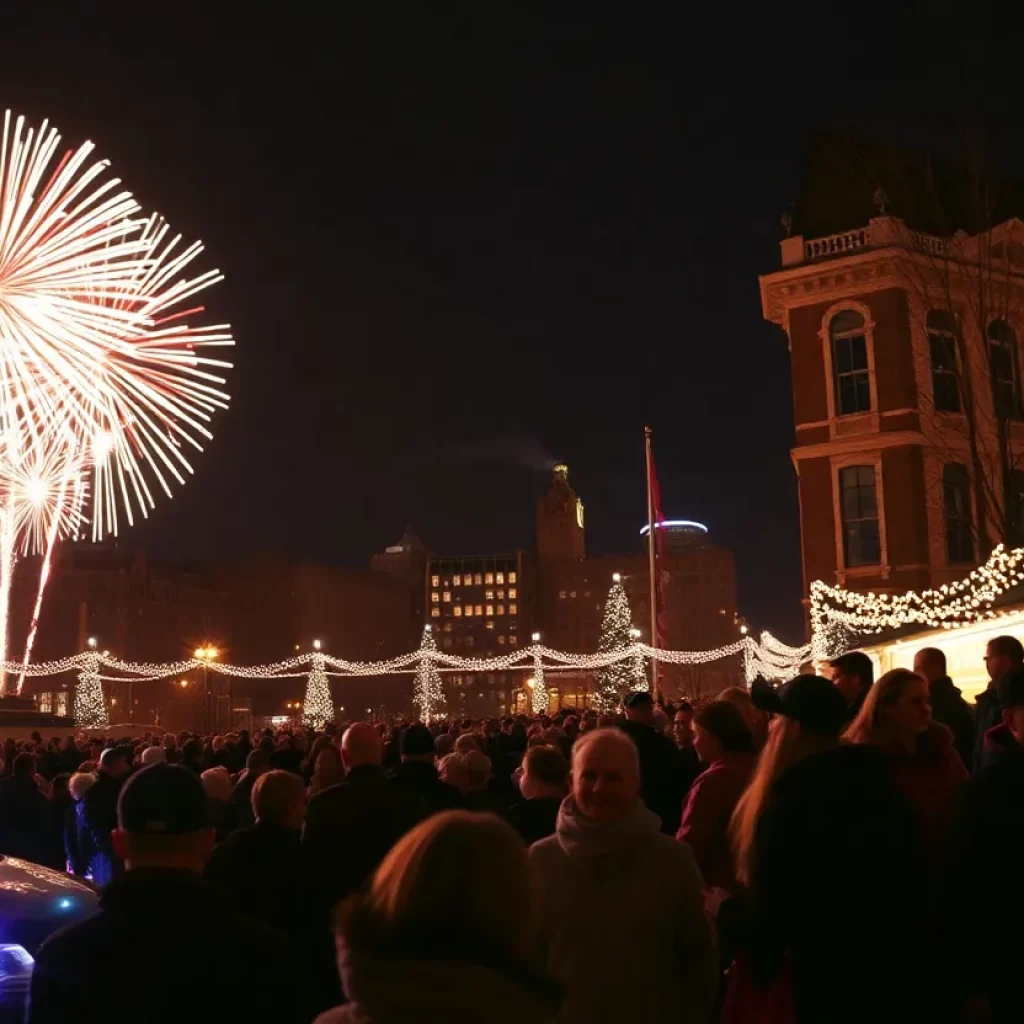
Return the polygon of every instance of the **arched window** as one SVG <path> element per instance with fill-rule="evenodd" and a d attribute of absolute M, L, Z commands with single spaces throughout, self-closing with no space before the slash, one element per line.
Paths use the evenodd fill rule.
<path fill-rule="evenodd" d="M 853 310 L 841 310 L 830 320 L 829 328 L 835 400 L 835 414 L 841 416 L 869 412 L 871 408 L 871 400 L 864 320 L 860 314 Z"/>
<path fill-rule="evenodd" d="M 943 498 L 946 534 L 947 556 L 949 563 L 973 564 L 975 560 L 972 525 L 970 483 L 966 466 L 956 463 L 950 463 L 943 466 Z"/>
<path fill-rule="evenodd" d="M 941 412 L 959 412 L 961 408 L 956 345 L 957 322 L 950 311 L 933 309 L 928 312 L 926 321 L 932 378 L 934 409 Z"/>
<path fill-rule="evenodd" d="M 1016 336 L 1014 330 L 1004 319 L 992 320 L 988 327 L 989 363 L 995 414 L 1002 419 L 1020 419 L 1019 367 Z"/>

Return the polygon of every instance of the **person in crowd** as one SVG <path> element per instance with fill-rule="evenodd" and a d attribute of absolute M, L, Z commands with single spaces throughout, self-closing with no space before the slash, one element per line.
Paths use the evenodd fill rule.
<path fill-rule="evenodd" d="M 343 780 L 345 773 L 343 762 L 339 748 L 332 742 L 328 741 L 317 754 L 314 762 L 309 787 L 309 795 L 314 795 Z"/>
<path fill-rule="evenodd" d="M 32 753 L 22 752 L 13 757 L 11 775 L 0 779 L 0 854 L 15 857 L 42 864 L 47 864 L 50 812 L 48 800 L 35 781 L 36 759 Z"/>
<path fill-rule="evenodd" d="M 719 693 L 716 699 L 732 704 L 739 712 L 743 718 L 753 738 L 755 751 L 762 749 L 766 741 L 770 715 L 758 707 L 754 702 L 751 694 L 747 689 L 735 686 L 726 688 Z"/>
<path fill-rule="evenodd" d="M 215 829 L 215 839 L 218 844 L 223 843 L 239 825 L 237 809 L 232 799 L 233 794 L 230 776 L 225 767 L 214 767 L 204 771 L 200 777 L 210 803 L 209 810 L 211 822 Z"/>
<path fill-rule="evenodd" d="M 300 775 L 303 757 L 303 751 L 293 735 L 282 735 L 278 741 L 270 756 L 270 765 L 273 769 L 289 771 Z"/>
<path fill-rule="evenodd" d="M 688 700 L 682 700 L 676 707 L 672 723 L 672 738 L 676 747 L 676 766 L 675 770 L 680 790 L 681 799 L 685 801 L 685 795 L 701 771 L 699 759 L 693 744 L 694 732 L 693 724 L 694 718 L 694 708 Z"/>
<path fill-rule="evenodd" d="M 882 752 L 875 746 L 841 744 L 839 736 L 849 713 L 848 697 L 827 679 L 801 675 L 779 690 L 775 717 L 751 782 L 738 803 L 732 824 L 738 881 L 749 890 L 749 916 L 744 930 L 753 980 L 765 985 L 782 979 L 788 961 L 797 1021 L 843 1023 L 922 1021 L 927 941 L 927 866 L 912 810 L 896 789 Z M 861 970 L 851 984 L 850 965 L 862 962 L 867 949 L 872 950 L 870 970 Z"/>
<path fill-rule="evenodd" d="M 974 750 L 971 769 L 977 774 L 984 767 L 991 747 L 986 744 L 986 736 L 991 729 L 1001 724 L 1004 705 L 1001 693 L 1002 682 L 1016 669 L 1024 665 L 1024 647 L 1018 639 L 1012 636 L 1004 635 L 992 639 L 987 643 L 984 661 L 990 681 L 985 691 L 976 698 Z"/>
<path fill-rule="evenodd" d="M 58 738 L 52 738 L 46 745 L 38 759 L 38 770 L 45 780 L 51 781 L 63 771 L 63 760 L 60 753 L 60 742 Z"/>
<path fill-rule="evenodd" d="M 401 739 L 401 764 L 391 773 L 392 784 L 411 790 L 422 799 L 430 813 L 460 806 L 461 796 L 457 790 L 443 782 L 438 776 L 434 761 L 434 740 L 426 726 L 421 723 L 415 723 L 404 730 Z"/>
<path fill-rule="evenodd" d="M 465 768 L 465 787 L 463 791 L 462 807 L 471 811 L 500 813 L 509 807 L 505 793 L 497 790 L 490 785 L 492 778 L 492 767 L 490 759 L 478 749 L 468 750 L 463 757 Z"/>
<path fill-rule="evenodd" d="M 302 840 L 324 907 L 330 907 L 359 888 L 366 882 L 394 844 L 432 809 L 428 799 L 415 786 L 394 784 L 386 779 L 381 766 L 384 753 L 383 739 L 370 723 L 359 722 L 349 726 L 342 738 L 341 754 L 348 774 L 344 781 L 313 796 L 308 805 Z"/>
<path fill-rule="evenodd" d="M 738 891 L 729 827 L 735 808 L 751 777 L 756 760 L 754 739 L 747 722 L 734 704 L 719 700 L 702 706 L 696 714 L 694 744 L 705 770 L 695 781 L 688 794 L 676 838 L 690 846 L 707 886 L 720 888 L 734 894 Z"/>
<path fill-rule="evenodd" d="M 250 826 L 256 822 L 252 810 L 251 795 L 253 786 L 260 775 L 270 769 L 270 756 L 264 749 L 256 748 L 249 753 L 246 760 L 246 767 L 242 775 L 236 783 L 232 796 L 232 801 L 235 806 L 239 828 Z"/>
<path fill-rule="evenodd" d="M 396 1024 L 408 1022 L 486 1020 L 495 1024 L 539 1024 L 553 1019 L 559 1004 L 559 988 L 531 964 L 537 924 L 524 846 L 509 825 L 492 815 L 450 811 L 430 817 L 400 840 L 375 873 L 368 893 L 341 906 L 337 921 L 338 965 L 348 1004 L 323 1013 L 316 1024 Z"/>
<path fill-rule="evenodd" d="M 847 721 L 852 722 L 856 717 L 873 684 L 874 676 L 874 668 L 869 656 L 860 651 L 851 651 L 834 659 L 829 663 L 831 680 L 845 700 L 847 708 Z"/>
<path fill-rule="evenodd" d="M 691 703 L 687 700 L 681 700 L 677 706 L 673 718 L 672 735 L 676 745 L 679 749 L 692 749 L 694 734 L 694 720 L 695 712 Z"/>
<path fill-rule="evenodd" d="M 83 803 L 83 813 L 90 839 L 90 873 L 95 884 L 102 886 L 119 877 L 122 871 L 122 864 L 113 846 L 111 835 L 117 824 L 117 800 L 129 768 L 122 751 L 117 748 L 106 748 L 99 759 L 97 781 L 87 790 Z"/>
<path fill-rule="evenodd" d="M 469 730 L 458 736 L 454 743 L 454 751 L 465 756 L 473 751 L 484 753 L 485 743 L 480 733 L 473 730 Z"/>
<path fill-rule="evenodd" d="M 203 752 L 203 745 L 199 739 L 192 738 L 186 741 L 181 748 L 181 757 L 179 763 L 184 767 L 193 772 L 197 777 L 201 775 L 203 770 L 202 758 Z"/>
<path fill-rule="evenodd" d="M 453 751 L 454 744 L 454 740 L 449 733 L 441 733 L 434 739 L 435 756 L 439 762 Z"/>
<path fill-rule="evenodd" d="M 73 803 L 65 812 L 64 829 L 64 847 L 68 868 L 72 874 L 78 877 L 84 877 L 89 869 L 92 848 L 90 835 L 84 819 L 84 797 L 88 790 L 96 782 L 96 775 L 91 773 L 77 772 L 69 780 L 68 787 Z"/>
<path fill-rule="evenodd" d="M 74 736 L 66 736 L 61 750 L 62 762 L 62 770 L 71 774 L 78 772 L 81 764 L 86 757 L 76 746 Z"/>
<path fill-rule="evenodd" d="M 952 732 L 945 726 L 932 721 L 929 700 L 929 687 L 924 678 L 906 669 L 895 669 L 884 674 L 872 687 L 857 717 L 845 733 L 845 738 L 855 744 L 873 744 L 881 748 L 896 785 L 914 808 L 927 853 L 936 869 L 941 864 L 947 844 L 949 822 L 955 801 L 967 777 L 967 772 L 953 745 Z"/>
<path fill-rule="evenodd" d="M 183 1012 L 195 1021 L 266 1020 L 306 1024 L 315 1012 L 303 958 L 292 940 L 256 922 L 228 911 L 203 882 L 202 870 L 214 847 L 214 834 L 208 818 L 208 801 L 197 775 L 182 767 L 159 763 L 140 770 L 126 783 L 119 799 L 114 845 L 126 868 L 125 876 L 104 890 L 99 914 L 51 934 L 38 951 L 31 984 L 28 1024 L 98 1024 L 103 1021 L 181 1022 Z M 199 1002 L 188 1012 L 172 994 L 179 991 L 184 976 Z M 187 975 L 183 975 L 183 958 L 187 958 Z"/>
<path fill-rule="evenodd" d="M 461 794 L 465 792 L 468 782 L 466 759 L 464 755 L 453 751 L 439 760 L 437 768 L 439 777 L 445 784 L 450 786 Z"/>
<path fill-rule="evenodd" d="M 519 785 L 523 800 L 509 807 L 506 817 L 528 846 L 537 841 L 554 834 L 559 808 L 568 791 L 569 764 L 559 749 L 543 746 L 529 749 L 523 759 L 523 770 Z"/>
<path fill-rule="evenodd" d="M 1007 674 L 1002 692 L 1002 722 L 990 730 L 986 739 L 989 755 L 981 772 L 968 783 L 954 819 L 951 866 L 946 889 L 949 912 L 947 934 L 953 951 L 963 1020 L 969 1024 L 1014 1024 L 1021 1019 L 1024 1007 L 1019 984 L 1020 965 L 1024 960 L 1024 891 L 1017 881 L 1024 852 L 1024 699 L 1024 667 Z"/>
<path fill-rule="evenodd" d="M 167 753 L 164 747 L 157 745 L 152 745 L 145 748 L 142 752 L 140 760 L 143 767 L 158 763 L 162 763 L 167 761 Z"/>
<path fill-rule="evenodd" d="M 69 782 L 70 776 L 66 773 L 60 773 L 54 777 L 51 783 L 48 804 L 48 824 L 45 840 L 45 857 L 40 862 L 54 870 L 65 871 L 68 863 L 65 847 L 65 827 L 69 813 L 73 816 L 75 803 L 69 791 Z"/>
<path fill-rule="evenodd" d="M 969 769 L 973 766 L 974 736 L 974 718 L 972 710 L 948 675 L 945 654 L 937 648 L 929 647 L 916 651 L 912 670 L 928 682 L 932 717 L 935 721 L 949 728 L 953 735 L 954 746 L 964 765 Z"/>
<path fill-rule="evenodd" d="M 177 737 L 172 733 L 166 733 L 163 743 L 165 751 L 167 763 L 175 764 L 181 762 L 181 752 L 177 745 Z"/>
<path fill-rule="evenodd" d="M 641 772 L 641 800 L 660 818 L 664 832 L 674 835 L 679 825 L 684 784 L 693 780 L 682 780 L 678 768 L 676 749 L 672 741 L 658 732 L 654 724 L 654 704 L 650 693 L 646 691 L 633 691 L 624 700 L 626 720 L 618 727 L 629 736 L 639 753 Z"/>
<path fill-rule="evenodd" d="M 689 847 L 662 833 L 659 819 L 640 799 L 642 761 L 630 735 L 616 728 L 586 732 L 573 746 L 572 793 L 560 806 L 555 834 L 530 846 L 529 860 L 540 902 L 542 941 L 549 970 L 565 986 L 566 1002 L 559 1021 L 708 1021 L 717 990 L 717 959 L 713 933 L 703 906 L 701 877 Z"/>

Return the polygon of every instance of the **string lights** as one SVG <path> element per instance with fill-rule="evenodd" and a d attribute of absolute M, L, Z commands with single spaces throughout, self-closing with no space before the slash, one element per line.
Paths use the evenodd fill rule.
<path fill-rule="evenodd" d="M 539 650 L 540 633 L 535 633 L 531 636 L 534 643 L 534 665 L 532 678 L 531 705 L 535 715 L 547 711 L 549 704 L 549 697 L 545 683 L 543 662 Z"/>
<path fill-rule="evenodd" d="M 80 726 L 87 728 L 104 728 L 110 723 L 104 697 L 99 671 L 102 656 L 98 652 L 90 651 L 80 660 L 81 668 L 75 690 L 74 705 L 74 721 Z"/>
<path fill-rule="evenodd" d="M 319 730 L 334 719 L 334 707 L 328 678 L 325 668 L 325 656 L 319 652 L 319 642 L 316 643 L 316 651 L 312 656 L 305 697 L 303 704 L 302 722 L 306 726 Z"/>
<path fill-rule="evenodd" d="M 429 723 L 431 719 L 445 704 L 445 699 L 441 677 L 435 662 L 437 650 L 431 627 L 428 623 L 424 627 L 419 654 L 420 658 L 413 698 L 425 722 Z"/>
<path fill-rule="evenodd" d="M 618 572 L 612 576 L 612 584 L 606 599 L 598 647 L 599 652 L 614 652 L 629 651 L 634 647 L 635 638 L 632 632 L 630 606 Z M 632 660 L 619 659 L 603 667 L 597 676 L 596 693 L 599 705 L 605 709 L 617 706 L 624 695 L 632 689 L 635 682 L 635 672 Z"/>

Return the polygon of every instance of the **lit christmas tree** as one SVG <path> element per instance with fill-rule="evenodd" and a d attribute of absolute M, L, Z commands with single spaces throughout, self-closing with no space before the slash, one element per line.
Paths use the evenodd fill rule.
<path fill-rule="evenodd" d="M 414 703 L 418 706 L 421 716 L 425 722 L 429 723 L 432 717 L 436 715 L 445 704 L 445 698 L 440 673 L 431 655 L 438 653 L 431 627 L 428 623 L 424 628 L 420 650 L 421 655 L 428 655 L 421 658 L 417 672 L 414 693 Z"/>
<path fill-rule="evenodd" d="M 314 653 L 311 665 L 303 707 L 302 720 L 304 726 L 319 730 L 334 719 L 334 707 L 323 655 Z"/>
<path fill-rule="evenodd" d="M 110 723 L 100 677 L 100 656 L 92 652 L 83 664 L 75 691 L 74 706 L 74 720 L 78 726 L 89 729 L 106 727 Z"/>
<path fill-rule="evenodd" d="M 619 574 L 615 572 L 606 602 L 598 646 L 598 653 L 627 650 L 634 642 L 631 632 L 631 620 L 629 603 Z M 626 658 L 598 670 L 596 696 L 599 707 L 606 709 L 617 707 L 624 695 L 636 687 L 635 667 L 631 658 Z"/>

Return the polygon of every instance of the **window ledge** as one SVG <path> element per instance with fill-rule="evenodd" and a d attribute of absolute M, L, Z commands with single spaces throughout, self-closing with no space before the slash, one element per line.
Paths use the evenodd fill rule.
<path fill-rule="evenodd" d="M 848 580 L 853 580 L 877 577 L 888 579 L 892 568 L 887 564 L 876 564 L 837 569 L 837 582 L 839 586 L 844 586 Z"/>

